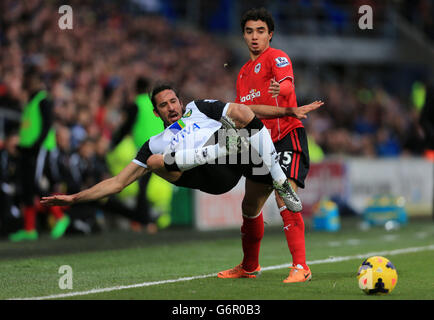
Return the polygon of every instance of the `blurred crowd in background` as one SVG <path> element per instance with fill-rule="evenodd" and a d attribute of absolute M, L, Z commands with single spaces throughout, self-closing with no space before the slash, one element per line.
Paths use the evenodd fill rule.
<path fill-rule="evenodd" d="M 235 81 L 240 67 L 248 59 L 247 50 L 245 57 L 238 57 L 216 32 L 223 30 L 209 23 L 214 19 L 201 19 L 202 29 L 177 21 L 176 17 L 181 15 L 183 7 L 174 5 L 175 1 L 140 0 L 130 1 L 70 1 L 73 11 L 73 30 L 60 30 L 58 23 L 60 2 L 37 0 L 21 1 L 5 0 L 0 2 L 0 114 L 4 115 L 0 128 L 0 150 L 8 152 L 11 157 L 19 157 L 17 136 L 20 111 L 29 100 L 30 88 L 25 87 L 25 76 L 28 68 L 35 68 L 45 85 L 53 102 L 58 148 L 67 154 L 72 171 L 80 168 L 74 164 L 82 163 L 84 181 L 69 190 L 50 190 L 58 192 L 74 192 L 95 183 L 111 174 L 105 160 L 113 133 L 123 124 L 125 107 L 135 99 L 135 84 L 139 77 L 145 77 L 152 83 L 169 81 L 179 88 L 184 102 L 204 98 L 235 101 Z M 321 99 L 326 103 L 321 110 L 310 115 L 305 124 L 312 139 L 323 151 L 326 156 L 336 155 L 376 157 L 412 155 L 421 156 L 424 150 L 424 136 L 419 124 L 419 117 L 425 90 L 423 83 L 416 82 L 406 91 L 381 80 L 389 70 L 358 68 L 361 75 L 351 77 L 338 66 L 307 67 L 293 61 L 296 89 L 299 105 Z M 409 1 L 404 1 L 403 10 L 408 19 L 433 39 L 432 14 L 432 2 L 422 0 L 411 6 Z M 299 13 L 314 7 L 322 18 L 332 17 L 336 26 L 345 16 L 330 15 L 330 9 L 340 1 L 306 1 L 291 2 Z M 373 1 L 356 1 L 358 6 L 361 2 L 372 2 L 372 6 L 379 5 Z M 240 31 L 239 46 L 244 46 Z M 290 32 L 290 26 L 284 26 L 284 32 Z M 227 1 L 220 1 L 220 10 Z M 240 0 L 242 8 L 249 5 Z M 293 25 L 295 33 L 301 27 Z M 282 1 L 277 1 L 272 4 L 278 6 Z M 216 9 L 209 4 L 207 10 Z"/>

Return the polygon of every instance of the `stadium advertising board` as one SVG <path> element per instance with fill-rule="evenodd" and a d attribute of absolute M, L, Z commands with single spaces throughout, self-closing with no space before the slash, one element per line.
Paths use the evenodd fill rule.
<path fill-rule="evenodd" d="M 244 187 L 245 181 L 244 178 L 231 191 L 223 195 L 210 195 L 196 190 L 194 194 L 195 200 L 195 225 L 200 230 L 210 230 L 214 229 L 238 227 L 242 224 L 241 211 L 241 202 L 244 195 Z M 344 168 L 343 163 L 334 161 L 316 164 L 312 164 L 309 174 L 306 180 L 306 189 L 300 190 L 299 194 L 303 202 L 304 208 L 303 213 L 306 217 L 311 215 L 315 205 L 322 197 L 330 196 L 336 194 L 344 194 L 345 189 Z M 265 222 L 269 225 L 277 225 L 281 224 L 281 217 L 272 193 L 263 208 L 264 218 Z"/>
<path fill-rule="evenodd" d="M 348 199 L 351 206 L 358 211 L 363 211 L 369 200 L 375 196 L 384 194 L 398 197 L 402 196 L 405 200 L 405 207 L 409 215 L 428 215 L 432 213 L 434 186 L 433 187 L 434 167 L 433 163 L 421 158 L 412 158 L 393 159 L 351 159 L 346 161 L 347 167 L 347 178 L 349 182 Z"/>

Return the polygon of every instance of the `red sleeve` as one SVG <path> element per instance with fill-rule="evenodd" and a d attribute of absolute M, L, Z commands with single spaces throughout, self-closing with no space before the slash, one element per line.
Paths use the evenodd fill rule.
<path fill-rule="evenodd" d="M 287 54 L 280 50 L 277 50 L 271 55 L 272 61 L 271 60 L 272 66 L 272 70 L 274 77 L 277 82 L 280 82 L 284 80 L 290 78 L 292 83 L 294 80 L 294 78 L 291 60 L 290 59 Z"/>
<path fill-rule="evenodd" d="M 280 95 L 285 96 L 289 96 L 292 91 L 294 90 L 294 86 L 292 80 L 288 78 L 284 79 L 280 82 Z"/>

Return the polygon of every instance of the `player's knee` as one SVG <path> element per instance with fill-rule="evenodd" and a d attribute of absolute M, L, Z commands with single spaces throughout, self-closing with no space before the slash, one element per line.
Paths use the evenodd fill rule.
<path fill-rule="evenodd" d="M 252 201 L 249 201 L 244 199 L 242 202 L 242 209 L 243 215 L 249 217 L 253 217 L 257 215 L 260 211 L 261 209 L 257 203 Z"/>
<path fill-rule="evenodd" d="M 254 117 L 255 116 L 252 110 L 248 107 L 244 105 L 232 103 L 229 107 L 227 114 L 227 116 L 231 118 L 236 124 L 237 128 L 244 128 Z"/>

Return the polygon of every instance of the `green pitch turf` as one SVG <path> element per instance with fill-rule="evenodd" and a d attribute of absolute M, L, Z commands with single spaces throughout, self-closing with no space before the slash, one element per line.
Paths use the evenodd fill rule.
<path fill-rule="evenodd" d="M 171 228 L 153 236 L 139 233 L 115 232 L 89 236 L 71 236 L 52 241 L 47 235 L 36 242 L 20 243 L 0 242 L 0 299 L 35 298 L 69 299 L 200 300 L 301 300 L 434 300 L 434 224 L 432 220 L 422 221 L 411 221 L 408 225 L 397 230 L 387 232 L 382 228 L 373 228 L 367 231 L 360 230 L 351 224 L 336 233 L 314 232 L 308 227 L 306 231 L 307 257 L 314 277 L 310 283 L 290 284 L 281 283 L 290 270 L 286 267 L 278 267 L 291 261 L 282 230 L 275 227 L 266 227 L 261 249 L 260 263 L 264 270 L 258 279 L 219 279 L 214 275 L 219 271 L 235 266 L 242 259 L 239 231 L 201 232 Z M 398 282 L 394 291 L 386 296 L 367 296 L 358 287 L 356 274 L 364 255 L 381 253 L 392 261 L 398 272 Z M 63 264 L 72 267 L 72 289 L 59 289 L 59 280 L 62 276 L 58 270 Z M 131 286 L 122 289 L 116 286 Z"/>

